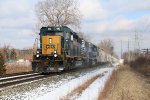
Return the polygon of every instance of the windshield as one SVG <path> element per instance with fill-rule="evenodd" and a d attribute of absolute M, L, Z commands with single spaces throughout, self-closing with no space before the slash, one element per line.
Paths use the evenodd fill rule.
<path fill-rule="evenodd" d="M 55 35 L 63 36 L 63 33 L 61 32 L 56 32 Z"/>
<path fill-rule="evenodd" d="M 56 36 L 60 35 L 58 36 L 63 36 L 63 33 L 61 32 L 48 32 L 50 33 L 45 33 L 44 36 L 45 36 L 49 35 L 47 36 L 58 35 Z"/>

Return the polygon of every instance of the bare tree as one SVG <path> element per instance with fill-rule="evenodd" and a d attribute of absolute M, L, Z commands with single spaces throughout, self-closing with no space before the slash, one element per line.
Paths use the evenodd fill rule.
<path fill-rule="evenodd" d="M 10 57 L 10 44 L 5 44 L 3 47 L 3 54 L 5 62 L 9 61 Z"/>
<path fill-rule="evenodd" d="M 13 49 L 15 48 L 11 49 L 10 55 L 10 59 L 13 60 L 17 60 L 17 54 L 15 49 Z"/>
<path fill-rule="evenodd" d="M 113 55 L 114 53 L 114 48 L 112 40 L 108 39 L 106 40 L 104 40 L 99 43 L 98 47 L 102 50 L 107 54 L 105 57 L 106 60 L 107 58 L 107 61 L 110 61 L 110 56 L 107 55 Z"/>
<path fill-rule="evenodd" d="M 65 26 L 69 25 L 76 28 L 80 26 L 80 23 L 81 17 L 79 9 L 78 9 L 76 0 L 44 0 L 46 1 L 42 1 L 38 2 L 35 8 L 36 8 L 36 14 L 38 18 L 38 23 L 40 26 L 38 27 L 45 26 Z"/>

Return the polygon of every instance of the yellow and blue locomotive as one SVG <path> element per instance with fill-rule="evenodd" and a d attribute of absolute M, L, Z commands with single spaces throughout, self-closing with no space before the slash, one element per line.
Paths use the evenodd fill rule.
<path fill-rule="evenodd" d="M 54 72 L 60 72 L 64 70 L 68 70 L 73 68 L 75 67 L 93 64 L 97 64 L 98 49 L 96 46 L 88 42 L 81 38 L 74 32 L 69 28 L 65 26 L 61 26 L 63 27 L 42 27 L 39 34 L 40 36 L 40 43 L 39 41 L 40 46 L 38 48 L 37 46 L 36 52 L 33 56 L 32 67 L 33 72 L 43 73 Z M 37 44 L 38 46 L 38 43 Z"/>

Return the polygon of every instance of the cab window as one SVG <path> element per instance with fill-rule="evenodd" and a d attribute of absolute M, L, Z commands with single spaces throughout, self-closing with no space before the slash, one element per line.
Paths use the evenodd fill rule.
<path fill-rule="evenodd" d="M 70 33 L 66 33 L 66 39 L 70 39 Z"/>
<path fill-rule="evenodd" d="M 55 35 L 63 36 L 63 33 L 61 32 L 56 32 Z"/>

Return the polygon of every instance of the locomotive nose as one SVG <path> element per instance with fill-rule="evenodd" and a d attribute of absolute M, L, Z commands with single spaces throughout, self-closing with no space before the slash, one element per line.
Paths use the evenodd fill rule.
<path fill-rule="evenodd" d="M 42 54 L 47 55 L 54 55 L 52 56 L 57 57 L 57 55 L 61 55 L 61 36 L 43 36 L 42 39 L 42 45 L 43 43 L 42 48 Z"/>

